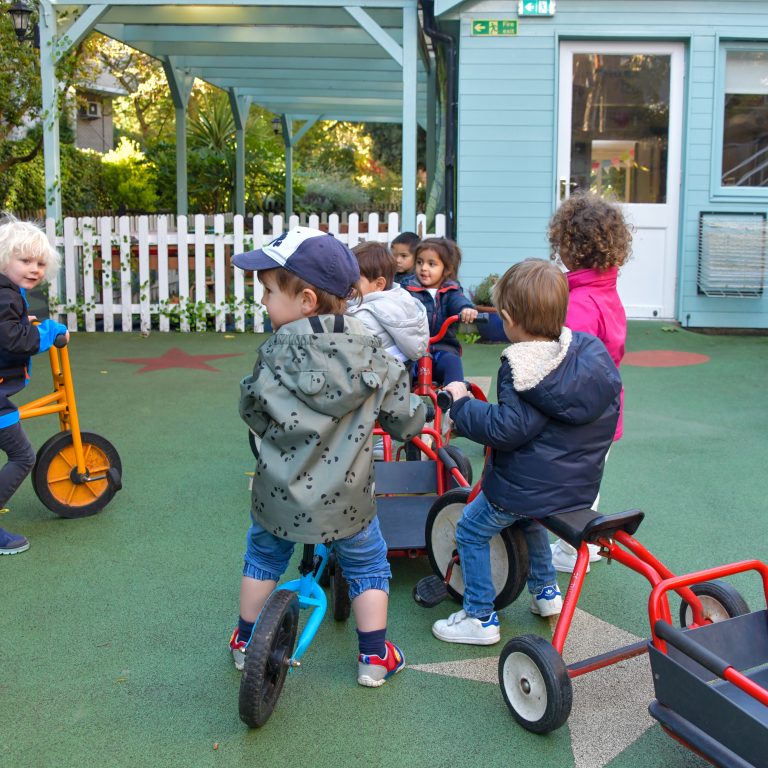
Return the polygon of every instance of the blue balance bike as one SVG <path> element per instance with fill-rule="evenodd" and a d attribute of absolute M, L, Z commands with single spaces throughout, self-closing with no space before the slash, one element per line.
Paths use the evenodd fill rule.
<path fill-rule="evenodd" d="M 324 545 L 305 544 L 299 567 L 300 577 L 277 586 L 263 607 L 246 647 L 245 660 L 239 693 L 239 714 L 242 721 L 252 728 L 262 727 L 270 717 L 282 690 L 288 671 L 300 667 L 302 658 L 320 627 L 328 606 L 328 600 L 319 582 L 327 572 L 329 577 L 331 613 L 338 622 L 349 618 L 351 606 L 348 594 L 348 586 L 331 548 Z M 312 610 L 296 644 L 299 614 L 301 608 Z"/>

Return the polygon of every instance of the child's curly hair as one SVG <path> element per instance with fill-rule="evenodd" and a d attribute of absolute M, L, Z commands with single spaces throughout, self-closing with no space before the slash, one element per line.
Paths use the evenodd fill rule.
<path fill-rule="evenodd" d="M 590 192 L 578 192 L 563 202 L 550 221 L 548 235 L 551 250 L 550 259 L 555 260 L 559 257 L 563 260 L 567 259 L 569 268 L 576 269 L 592 268 L 600 271 L 622 266 L 629 258 L 632 239 L 632 233 L 619 207 Z"/>

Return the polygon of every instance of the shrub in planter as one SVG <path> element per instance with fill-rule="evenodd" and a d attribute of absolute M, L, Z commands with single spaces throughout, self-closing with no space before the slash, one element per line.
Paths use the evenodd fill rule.
<path fill-rule="evenodd" d="M 478 311 L 484 313 L 488 313 L 488 321 L 476 323 L 477 331 L 483 341 L 492 342 L 507 342 L 503 327 L 503 323 L 492 304 L 492 293 L 493 287 L 499 278 L 499 274 L 493 273 L 485 277 L 471 292 L 471 297 Z"/>

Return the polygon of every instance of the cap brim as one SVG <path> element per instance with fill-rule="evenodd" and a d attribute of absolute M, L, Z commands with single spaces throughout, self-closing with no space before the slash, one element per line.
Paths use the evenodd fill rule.
<path fill-rule="evenodd" d="M 259 249 L 235 255 L 232 258 L 232 264 L 237 267 L 244 270 L 253 271 L 271 269 L 282 266 L 280 264 L 265 253 L 262 249 Z"/>

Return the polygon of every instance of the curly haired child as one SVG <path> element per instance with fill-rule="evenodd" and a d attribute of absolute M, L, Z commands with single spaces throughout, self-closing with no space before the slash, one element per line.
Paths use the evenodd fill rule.
<path fill-rule="evenodd" d="M 569 300 L 566 323 L 571 330 L 589 333 L 601 339 L 618 369 L 624 355 L 626 332 L 626 315 L 617 291 L 618 272 L 630 256 L 632 234 L 619 207 L 590 192 L 582 192 L 572 196 L 561 205 L 550 221 L 548 232 L 552 260 L 559 260 L 568 271 Z M 557 571 L 572 572 L 576 561 L 576 550 L 561 539 L 552 544 L 553 561 Z M 622 389 L 621 409 L 613 441 L 619 440 L 623 433 L 623 393 Z M 590 545 L 590 562 L 597 562 L 600 558 L 595 545 Z M 599 492 L 593 507 L 597 508 Z"/>
<path fill-rule="evenodd" d="M 416 262 L 415 273 L 404 280 L 402 286 L 423 303 L 429 320 L 430 334 L 434 337 L 447 317 L 458 315 L 463 323 L 472 323 L 478 314 L 472 301 L 466 296 L 457 280 L 461 259 L 461 251 L 455 242 L 446 238 L 436 237 L 422 240 L 416 248 Z M 443 385 L 453 381 L 464 381 L 464 376 L 461 355 L 461 347 L 453 329 L 449 328 L 442 340 L 431 346 L 434 379 Z"/>
<path fill-rule="evenodd" d="M 59 269 L 60 256 L 41 229 L 32 223 L 19 221 L 7 214 L 0 225 L 0 449 L 7 454 L 8 461 L 0 470 L 0 507 L 4 507 L 34 466 L 36 454 L 21 425 L 18 409 L 9 398 L 27 385 L 31 368 L 30 356 L 49 349 L 58 335 L 68 336 L 66 326 L 48 319 L 36 326 L 31 323 L 37 318 L 28 314 L 25 292 L 36 287 L 44 278 L 52 279 Z M 24 536 L 13 534 L 0 527 L 0 555 L 20 553 L 29 549 L 29 542 Z"/>

